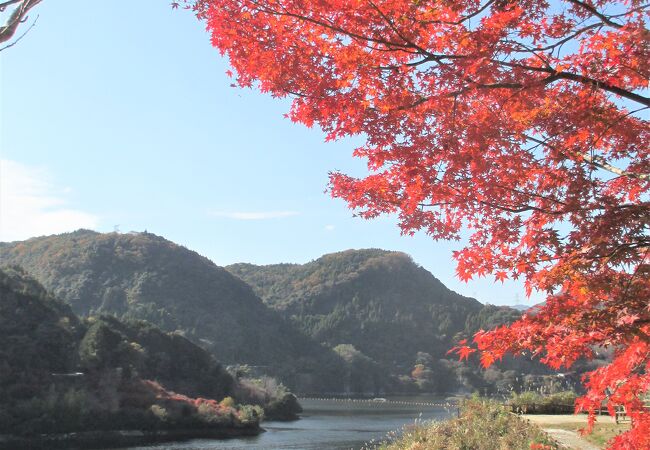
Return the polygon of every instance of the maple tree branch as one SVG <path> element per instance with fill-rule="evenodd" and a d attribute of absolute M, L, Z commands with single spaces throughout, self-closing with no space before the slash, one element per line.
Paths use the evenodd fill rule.
<path fill-rule="evenodd" d="M 517 189 L 497 184 L 496 183 L 495 187 L 509 191 L 526 196 L 537 198 L 555 203 L 563 206 L 567 206 L 567 203 L 557 199 L 537 193 L 533 192 L 528 192 Z"/>
<path fill-rule="evenodd" d="M 534 50 L 539 51 L 544 51 L 553 50 L 557 47 L 565 44 L 585 32 L 595 28 L 602 28 L 605 24 L 602 22 L 597 22 L 579 29 L 570 35 L 554 43 L 548 45 L 544 47 L 535 48 Z M 534 53 L 532 49 L 528 48 L 525 44 L 517 41 L 511 41 L 507 40 L 503 42 L 512 43 L 521 46 L 525 50 L 515 50 L 512 52 L 519 53 Z"/>
<path fill-rule="evenodd" d="M 377 43 L 378 44 L 382 44 L 389 48 L 402 49 L 407 49 L 411 48 L 410 46 L 389 41 L 382 39 L 365 36 L 349 31 L 334 24 L 315 19 L 314 18 L 290 11 L 282 6 L 284 12 L 272 9 L 262 5 L 255 1 L 251 2 L 257 5 L 259 11 L 267 14 L 291 17 L 311 23 L 361 41 Z"/>
<path fill-rule="evenodd" d="M 458 25 L 465 21 L 475 17 L 479 15 L 488 9 L 491 5 L 495 3 L 495 0 L 491 0 L 487 1 L 485 5 L 484 5 L 476 11 L 465 16 L 458 21 Z"/>
<path fill-rule="evenodd" d="M 414 50 L 425 57 L 417 65 L 430 61 L 440 62 L 444 59 L 460 59 L 469 58 L 469 55 L 437 55 L 430 52 L 407 39 L 394 25 L 388 17 L 371 2 L 368 3 L 379 13 L 382 18 L 404 43 L 400 43 L 380 38 L 367 36 L 352 32 L 339 26 L 295 12 L 290 11 L 283 7 L 283 11 L 274 10 L 257 2 L 253 2 L 260 12 L 271 14 L 291 17 L 321 26 L 336 32 L 361 41 L 370 42 L 384 45 L 390 49 L 405 51 Z M 565 79 L 593 86 L 650 107 L 650 99 L 639 94 L 587 76 L 564 71 L 558 71 L 550 67 L 540 67 L 511 62 L 492 59 L 494 63 L 508 67 L 513 67 L 550 74 L 549 77 L 536 81 L 545 84 L 549 84 L 560 79 Z M 519 89 L 528 85 L 518 82 L 503 82 L 488 84 L 478 85 L 479 89 L 494 88 Z M 606 17 L 601 17 L 602 22 L 606 22 Z M 569 0 L 581 4 L 579 0 Z M 451 94 L 457 95 L 465 90 Z"/>
<path fill-rule="evenodd" d="M 599 89 L 602 89 L 646 106 L 650 106 L 650 98 L 605 82 L 594 79 L 585 75 L 580 75 L 570 72 L 562 71 L 558 71 L 550 67 L 540 67 L 493 59 L 491 61 L 503 66 L 520 68 L 532 71 L 551 74 L 551 76 L 543 80 L 548 80 L 544 85 L 559 79 L 564 79 L 574 81 L 593 86 Z"/>
<path fill-rule="evenodd" d="M 548 77 L 540 79 L 530 83 L 514 82 L 503 82 L 486 84 L 476 83 L 469 79 L 465 78 L 465 80 L 473 84 L 475 88 L 482 89 L 521 89 L 541 85 L 547 85 L 559 80 L 564 79 L 578 82 L 602 89 L 646 106 L 650 106 L 650 98 L 641 95 L 619 87 L 585 76 L 563 71 L 557 71 L 549 67 L 546 68 L 515 63 L 507 61 L 494 60 L 490 60 L 497 64 L 509 67 L 520 68 L 536 72 L 549 73 Z M 464 57 L 458 55 L 437 57 L 437 55 L 431 55 L 424 59 L 416 62 L 416 64 L 421 64 L 427 61 L 439 61 L 443 59 L 455 59 Z M 470 85 L 465 88 L 447 93 L 448 96 L 456 96 L 471 90 Z M 423 98 L 409 105 L 406 105 L 398 109 L 407 109 L 423 103 L 431 98 Z"/>
<path fill-rule="evenodd" d="M 623 25 L 618 23 L 611 20 L 610 17 L 600 12 L 594 7 L 582 1 L 578 0 L 567 0 L 571 3 L 589 12 L 593 15 L 599 18 L 608 25 L 618 29 L 623 28 Z"/>
<path fill-rule="evenodd" d="M 523 190 L 499 184 L 492 185 L 497 188 L 525 196 L 539 199 L 549 201 L 556 204 L 563 206 L 568 206 L 567 203 L 552 197 L 540 194 L 541 193 L 523 191 Z M 457 181 L 471 181 L 473 177 L 467 177 L 465 178 L 456 178 Z M 440 182 L 443 181 L 436 177 L 436 181 Z M 429 206 L 435 206 L 433 205 L 426 205 Z M 588 211 L 586 208 L 584 211 Z"/>
<path fill-rule="evenodd" d="M 609 253 L 601 253 L 597 255 L 580 255 L 581 257 L 585 256 L 592 260 L 597 259 L 607 259 L 604 263 L 605 265 L 610 263 L 614 256 L 618 256 L 622 253 L 628 253 L 632 250 L 644 249 L 649 247 L 650 242 L 643 239 L 639 239 L 641 240 L 630 242 L 626 242 L 617 244 Z M 641 259 L 641 264 L 645 258 L 645 257 Z"/>
<path fill-rule="evenodd" d="M 533 211 L 556 216 L 566 215 L 567 211 L 556 211 L 546 210 L 540 207 L 526 204 L 522 205 L 501 205 L 473 197 L 469 198 L 458 188 L 453 185 L 448 186 L 453 190 L 456 191 L 463 200 L 455 203 L 471 203 L 473 202 L 503 211 L 518 214 L 526 212 Z"/>
<path fill-rule="evenodd" d="M 529 71 L 546 73 L 551 76 L 537 81 L 528 85 L 533 85 L 537 83 L 549 84 L 560 79 L 565 79 L 589 85 L 615 94 L 646 106 L 650 106 L 650 98 L 603 81 L 598 80 L 587 76 L 565 71 L 558 71 L 549 65 L 547 61 L 542 58 L 534 50 L 528 50 L 542 60 L 547 67 L 534 66 L 510 61 L 504 61 L 497 59 L 490 59 L 493 63 L 507 67 L 524 69 Z M 416 66 L 428 62 L 440 62 L 446 59 L 466 59 L 472 57 L 469 55 L 442 55 L 426 52 L 424 59 L 412 63 L 406 64 Z M 528 86 L 520 82 L 502 83 L 498 83 L 479 85 L 482 88 L 522 88 Z"/>
<path fill-rule="evenodd" d="M 633 8 L 629 10 L 622 13 L 611 15 L 608 17 L 612 18 L 616 18 L 625 16 L 634 12 L 637 12 L 642 11 L 649 8 L 650 7 L 650 3 L 646 3 L 648 4 L 640 5 L 639 7 Z"/>
<path fill-rule="evenodd" d="M 425 50 L 419 47 L 404 36 L 401 32 L 395 25 L 372 1 L 368 0 L 368 2 L 377 12 L 399 38 L 411 47 L 416 48 L 424 53 Z"/>
<path fill-rule="evenodd" d="M 526 84 L 518 82 L 479 83 L 469 79 L 464 80 L 473 85 L 474 86 L 467 86 L 458 90 L 446 93 L 447 96 L 452 97 L 456 97 L 459 95 L 472 90 L 473 89 L 524 89 L 540 85 L 546 85 L 558 80 L 559 78 L 558 74 L 555 74 L 548 77 L 537 80 L 533 83 Z M 419 104 L 429 100 L 431 98 L 424 98 L 409 106 L 416 106 Z"/>
<path fill-rule="evenodd" d="M 650 247 L 649 245 L 641 259 L 641 260 L 635 269 L 626 286 L 622 297 L 624 301 L 627 297 L 628 292 L 631 286 L 634 279 L 637 275 L 641 267 L 644 265 L 645 261 L 650 253 Z"/>
<path fill-rule="evenodd" d="M 606 254 L 592 255 L 587 255 L 583 253 L 574 254 L 567 256 L 563 255 L 549 256 L 543 258 L 531 259 L 524 261 L 519 261 L 519 264 L 525 265 L 529 267 L 533 267 L 541 263 L 547 263 L 557 261 L 564 258 L 568 258 L 569 260 L 574 261 L 581 259 L 598 260 L 607 259 L 611 259 L 612 255 L 617 252 L 622 248 L 629 250 L 631 249 L 646 248 L 650 247 L 650 242 L 642 241 L 639 243 L 620 244 L 613 253 L 611 252 Z"/>
<path fill-rule="evenodd" d="M 422 21 L 419 23 L 428 24 L 433 24 L 452 25 L 456 26 L 460 25 L 464 22 L 479 15 L 489 8 L 493 4 L 494 4 L 496 0 L 488 0 L 486 4 L 481 7 L 474 12 L 466 15 L 462 17 L 456 21 L 440 21 L 438 20 Z"/>
<path fill-rule="evenodd" d="M 541 72 L 549 74 L 549 77 L 537 81 L 536 83 L 549 84 L 560 79 L 565 79 L 589 85 L 615 94 L 646 106 L 650 106 L 650 98 L 605 82 L 583 75 L 579 75 L 571 72 L 559 71 L 549 66 L 545 67 L 533 66 L 514 62 L 492 59 L 490 61 L 503 66 L 515 68 L 519 68 L 535 72 Z M 528 85 L 523 83 L 497 83 L 490 85 L 483 85 L 486 87 L 492 86 L 502 88 L 522 88 Z M 455 59 L 460 56 L 454 56 Z"/>
<path fill-rule="evenodd" d="M 608 131 L 614 127 L 619 125 L 624 119 L 646 109 L 649 109 L 650 107 L 643 107 L 635 110 L 629 111 L 615 121 L 608 124 L 607 128 L 592 142 L 592 147 L 595 147 L 598 142 L 603 138 Z"/>
<path fill-rule="evenodd" d="M 521 205 L 517 206 L 513 205 L 507 206 L 501 205 L 483 200 L 474 199 L 476 202 L 489 207 L 512 213 L 517 214 L 525 212 L 534 211 L 539 212 L 545 214 L 559 216 L 566 214 L 566 211 L 553 211 L 544 209 L 536 206 L 530 205 Z"/>
<path fill-rule="evenodd" d="M 597 156 L 591 156 L 587 154 L 581 154 L 580 156 L 584 161 L 601 169 L 603 169 L 615 174 L 622 176 L 644 180 L 650 180 L 650 173 L 638 173 L 626 171 L 613 166 L 605 161 L 604 158 Z M 567 157 L 566 152 L 563 151 L 544 140 L 537 139 L 529 135 L 523 134 L 524 137 L 529 140 L 552 149 Z"/>
<path fill-rule="evenodd" d="M 650 98 L 607 83 L 583 75 L 573 74 L 575 73 L 560 71 L 562 72 L 556 72 L 560 78 L 579 82 L 584 84 L 588 84 L 600 89 L 602 89 L 646 106 L 650 106 Z"/>
<path fill-rule="evenodd" d="M 646 180 L 650 180 L 650 173 L 639 173 L 641 174 L 627 172 L 616 167 L 606 162 L 603 157 L 597 156 L 591 156 L 587 154 L 583 154 L 582 158 L 589 163 L 597 167 L 618 175 Z"/>

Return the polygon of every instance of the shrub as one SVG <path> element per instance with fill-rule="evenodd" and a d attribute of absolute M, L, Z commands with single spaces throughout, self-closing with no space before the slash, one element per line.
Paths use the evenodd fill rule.
<path fill-rule="evenodd" d="M 520 413 L 539 414 L 554 414 L 571 413 L 574 409 L 574 404 L 577 397 L 576 393 L 572 391 L 565 391 L 547 395 L 542 395 L 536 392 L 526 391 L 519 394 L 513 393 L 509 403 L 512 411 Z"/>
<path fill-rule="evenodd" d="M 225 397 L 220 403 L 220 406 L 224 408 L 234 408 L 236 404 L 234 399 L 232 397 L 228 396 L 229 397 Z"/>
<path fill-rule="evenodd" d="M 149 409 L 154 416 L 159 420 L 163 422 L 164 422 L 168 421 L 169 417 L 169 413 L 168 412 L 165 408 L 158 405 L 152 405 Z"/>
<path fill-rule="evenodd" d="M 261 422 L 264 416 L 264 410 L 260 406 L 254 405 L 245 405 L 240 408 L 238 415 L 238 419 L 242 425 L 249 425 Z"/>
<path fill-rule="evenodd" d="M 286 393 L 281 397 L 272 399 L 268 404 L 264 405 L 265 416 L 272 420 L 294 420 L 298 419 L 298 413 L 302 412 L 302 408 L 294 394 Z"/>

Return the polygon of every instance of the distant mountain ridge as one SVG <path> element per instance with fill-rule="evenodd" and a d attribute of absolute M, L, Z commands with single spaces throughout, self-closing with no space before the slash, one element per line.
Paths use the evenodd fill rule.
<path fill-rule="evenodd" d="M 532 312 L 536 311 L 539 307 L 543 305 L 545 302 L 540 302 L 542 303 L 528 304 L 517 304 L 509 307 L 524 312 Z"/>
<path fill-rule="evenodd" d="M 519 311 L 525 311 L 532 307 L 530 306 L 532 305 L 518 304 L 514 304 L 516 305 L 511 305 L 510 307 Z"/>
<path fill-rule="evenodd" d="M 400 270 L 404 276 L 409 272 L 413 274 L 418 273 L 421 279 L 426 279 L 427 287 L 434 293 L 431 299 L 436 302 L 459 301 L 475 307 L 482 307 L 481 303 L 474 299 L 457 294 L 449 289 L 429 272 L 413 262 L 410 256 L 402 252 L 376 249 L 349 250 L 324 255 L 306 264 L 274 264 L 261 266 L 245 263 L 233 264 L 224 268 L 246 281 L 266 303 L 279 310 L 297 308 L 307 298 L 315 298 L 326 290 L 347 284 L 373 271 L 378 272 L 386 271 L 396 273 Z"/>

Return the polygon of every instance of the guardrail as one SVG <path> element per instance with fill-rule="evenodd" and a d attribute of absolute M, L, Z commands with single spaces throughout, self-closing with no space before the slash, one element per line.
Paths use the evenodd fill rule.
<path fill-rule="evenodd" d="M 380 406 L 384 405 L 397 406 L 418 406 L 441 407 L 456 407 L 458 403 L 449 401 L 445 402 L 428 402 L 406 401 L 398 400 L 376 399 L 364 399 L 342 398 L 312 397 L 299 397 L 298 400 L 309 400 L 328 401 L 340 403 L 346 402 L 360 404 L 366 404 Z"/>

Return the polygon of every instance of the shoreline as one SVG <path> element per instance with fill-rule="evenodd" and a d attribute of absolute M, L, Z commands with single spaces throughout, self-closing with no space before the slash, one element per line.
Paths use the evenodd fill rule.
<path fill-rule="evenodd" d="M 0 450 L 12 450 L 19 448 L 39 450 L 60 449 L 101 449 L 137 446 L 176 441 L 184 441 L 192 439 L 225 439 L 250 436 L 256 436 L 266 431 L 260 426 L 253 428 L 207 429 L 187 429 L 150 431 L 134 430 L 90 431 L 55 434 L 48 434 L 30 437 L 7 435 L 0 435 Z"/>

